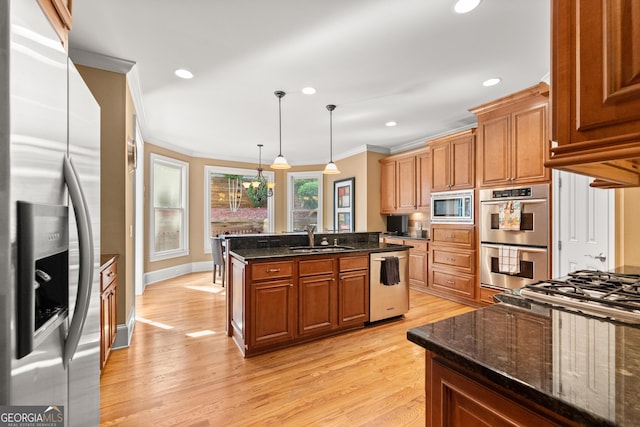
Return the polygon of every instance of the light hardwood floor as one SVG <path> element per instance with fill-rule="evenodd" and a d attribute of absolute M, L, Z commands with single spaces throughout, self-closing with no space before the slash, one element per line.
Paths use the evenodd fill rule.
<path fill-rule="evenodd" d="M 101 425 L 134 426 L 420 426 L 425 424 L 424 350 L 406 339 L 406 329 L 469 311 L 473 308 L 417 292 L 411 291 L 411 309 L 404 319 L 372 326 L 345 334 L 251 358 L 244 359 L 232 340 L 224 333 L 224 288 L 211 282 L 211 273 L 195 273 L 148 286 L 144 294 L 136 299 L 137 322 L 130 348 L 112 351 L 101 378 Z"/>

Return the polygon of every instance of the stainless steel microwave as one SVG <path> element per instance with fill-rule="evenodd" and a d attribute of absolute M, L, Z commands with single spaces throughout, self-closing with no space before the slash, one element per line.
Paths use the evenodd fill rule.
<path fill-rule="evenodd" d="M 474 190 L 462 190 L 453 192 L 431 193 L 431 223 L 473 224 L 474 220 Z"/>

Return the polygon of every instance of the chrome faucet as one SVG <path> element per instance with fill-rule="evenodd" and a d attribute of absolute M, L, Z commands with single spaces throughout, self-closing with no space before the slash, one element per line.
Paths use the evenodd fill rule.
<path fill-rule="evenodd" d="M 316 228 L 315 226 L 309 225 L 306 229 L 309 239 L 309 247 L 314 247 L 314 232 Z"/>

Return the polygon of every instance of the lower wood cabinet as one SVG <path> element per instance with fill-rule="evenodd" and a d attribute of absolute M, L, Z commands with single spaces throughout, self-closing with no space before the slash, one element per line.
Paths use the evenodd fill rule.
<path fill-rule="evenodd" d="M 476 272 L 475 227 L 470 225 L 432 224 L 431 231 L 429 277 L 428 289 L 433 293 L 443 297 L 463 302 L 475 302 L 477 295 Z"/>
<path fill-rule="evenodd" d="M 505 389 L 468 377 L 462 368 L 458 369 L 457 365 L 442 360 L 427 351 L 426 360 L 426 378 L 425 383 L 427 400 L 426 415 L 426 427 L 445 426 L 535 426 L 539 427 L 548 426 L 564 426 L 577 424 L 558 415 L 547 411 L 533 402 L 523 402 L 515 395 Z"/>
<path fill-rule="evenodd" d="M 100 310 L 100 369 L 103 370 L 116 338 L 117 330 L 117 289 L 118 285 L 117 276 L 117 255 L 107 255 L 102 257 L 101 263 L 100 274 L 101 303 Z"/>
<path fill-rule="evenodd" d="M 339 262 L 338 301 L 338 327 L 358 326 L 369 320 L 369 256 L 340 257 Z"/>
<path fill-rule="evenodd" d="M 250 285 L 250 312 L 249 347 L 257 348 L 290 341 L 294 339 L 295 317 L 295 303 L 294 286 L 290 279 L 255 283 Z"/>
<path fill-rule="evenodd" d="M 361 328 L 369 319 L 369 254 L 353 254 L 349 255 L 326 255 L 295 257 L 281 261 L 253 261 L 245 262 L 235 258 L 231 259 L 230 283 L 228 287 L 230 299 L 229 312 L 231 328 L 228 332 L 234 339 L 246 357 L 355 328 Z"/>
<path fill-rule="evenodd" d="M 385 243 L 408 245 L 414 246 L 409 251 L 409 283 L 412 290 L 424 291 L 428 289 L 428 274 L 429 254 L 428 250 L 429 242 L 425 240 L 413 239 L 404 239 L 396 237 L 386 237 L 383 239 Z"/>

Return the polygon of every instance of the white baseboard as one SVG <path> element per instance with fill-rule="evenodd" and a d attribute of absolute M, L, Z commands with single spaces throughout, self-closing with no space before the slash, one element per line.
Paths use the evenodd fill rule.
<path fill-rule="evenodd" d="M 144 275 L 144 286 L 172 278 L 195 272 L 212 271 L 213 266 L 211 261 L 203 261 L 201 262 L 197 262 L 171 267 L 164 269 L 146 273 Z"/>
<path fill-rule="evenodd" d="M 117 332 L 116 339 L 114 343 L 113 349 L 128 348 L 130 344 L 135 326 L 135 305 L 133 305 L 129 314 L 126 324 L 117 324 Z"/>

